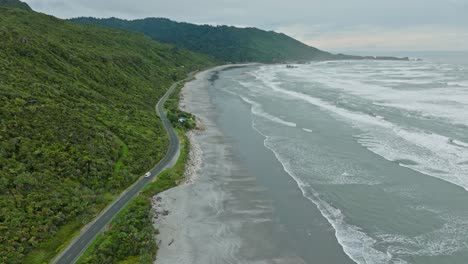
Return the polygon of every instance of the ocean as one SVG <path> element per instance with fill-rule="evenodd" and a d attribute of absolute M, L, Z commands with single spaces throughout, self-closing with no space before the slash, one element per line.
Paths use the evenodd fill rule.
<path fill-rule="evenodd" d="M 217 238 L 197 246 L 197 252 L 217 252 L 218 256 L 212 261 L 205 259 L 191 263 L 376 263 L 466 264 L 468 256 L 468 64 L 429 60 L 419 61 L 344 61 L 314 62 L 287 69 L 286 65 L 260 65 L 215 71 L 219 78 L 208 82 L 209 77 L 186 89 L 194 93 L 190 98 L 197 98 L 196 90 L 203 86 L 209 99 L 189 109 L 207 119 L 206 112 L 216 113 L 209 117 L 211 126 L 217 128 L 216 143 L 207 136 L 199 136 L 204 162 L 192 187 L 218 193 L 215 206 L 198 203 L 187 197 L 190 208 L 197 208 L 197 223 L 212 223 L 191 237 L 193 241 L 207 236 Z M 200 190 L 197 195 L 208 195 Z M 223 151 L 213 153 L 222 146 Z"/>

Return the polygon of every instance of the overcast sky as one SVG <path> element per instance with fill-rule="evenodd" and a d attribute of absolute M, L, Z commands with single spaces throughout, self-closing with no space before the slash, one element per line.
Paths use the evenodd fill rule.
<path fill-rule="evenodd" d="M 202 24 L 223 24 L 239 26 L 252 26 L 284 33 L 296 38 L 312 46 L 331 51 L 395 51 L 468 50 L 468 0 L 234 0 L 82 0 L 25 0 L 33 9 L 62 18 L 68 18 L 82 16 L 105 17 L 116 17 L 128 19 L 151 17 L 166 17 L 174 20 Z"/>

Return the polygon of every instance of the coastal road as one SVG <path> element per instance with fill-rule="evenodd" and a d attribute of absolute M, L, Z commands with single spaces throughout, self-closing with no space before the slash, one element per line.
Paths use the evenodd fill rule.
<path fill-rule="evenodd" d="M 165 102 L 179 84 L 188 80 L 194 76 L 195 72 L 191 72 L 186 79 L 174 83 L 157 103 L 155 108 L 156 112 L 161 119 L 166 130 L 169 136 L 169 147 L 164 157 L 155 167 L 150 170 L 151 176 L 147 178 L 142 177 L 136 182 L 128 188 L 92 222 L 81 232 L 79 236 L 72 241 L 55 259 L 52 263 L 61 264 L 68 264 L 75 263 L 80 256 L 88 247 L 95 238 L 110 222 L 128 203 L 133 198 L 139 193 L 146 184 L 152 181 L 165 169 L 169 167 L 178 154 L 179 148 L 179 140 L 172 126 L 164 113 L 163 106 Z"/>

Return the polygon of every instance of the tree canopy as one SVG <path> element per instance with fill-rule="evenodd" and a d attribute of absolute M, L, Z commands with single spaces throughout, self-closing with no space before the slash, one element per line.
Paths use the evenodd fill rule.
<path fill-rule="evenodd" d="M 154 105 L 174 80 L 184 78 L 187 72 L 214 64 L 212 59 L 176 47 L 158 43 L 141 34 L 92 26 L 81 25 L 49 16 L 16 8 L 0 7 L 0 234 L 0 263 L 46 263 L 56 254 L 56 250 L 75 232 L 94 217 L 108 202 L 161 159 L 165 153 L 168 143 L 166 133 L 154 110 Z"/>
<path fill-rule="evenodd" d="M 334 55 L 306 45 L 284 34 L 252 28 L 238 28 L 230 26 L 221 26 L 199 25 L 187 23 L 181 23 L 162 18 L 150 18 L 130 21 L 115 18 L 103 19 L 80 17 L 71 20 L 75 22 L 86 24 L 95 24 L 113 28 L 119 28 L 143 33 L 158 41 L 171 44 L 194 51 L 210 55 L 225 62 L 279 62 L 297 60 L 321 60 L 334 58 Z"/>
<path fill-rule="evenodd" d="M 17 8 L 22 9 L 28 11 L 32 11 L 31 7 L 26 3 L 18 0 L 0 0 L 0 6 L 13 8 Z"/>

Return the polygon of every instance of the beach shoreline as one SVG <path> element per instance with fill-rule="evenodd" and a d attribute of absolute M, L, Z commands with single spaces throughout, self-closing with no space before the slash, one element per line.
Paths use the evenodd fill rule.
<path fill-rule="evenodd" d="M 159 248 L 154 264 L 199 264 L 242 263 L 265 264 L 269 263 L 300 264 L 319 262 L 351 263 L 336 240 L 333 232 L 315 205 L 304 197 L 296 182 L 292 180 L 273 153 L 264 144 L 265 137 L 253 128 L 252 107 L 231 93 L 223 91 L 229 81 L 237 79 L 240 73 L 249 71 L 249 69 L 241 69 L 239 65 L 226 65 L 198 73 L 193 81 L 186 83 L 181 92 L 180 108 L 184 111 L 194 114 L 201 129 L 190 132 L 187 137 L 191 145 L 190 156 L 187 166 L 185 183 L 155 196 L 152 200 L 154 227 L 160 231 L 155 240 Z"/>
<path fill-rule="evenodd" d="M 155 263 L 191 263 L 195 256 L 195 252 L 186 252 L 182 254 L 177 250 L 180 248 L 191 249 L 190 241 L 187 238 L 190 231 L 188 227 L 189 223 L 194 223 L 191 219 L 192 215 L 198 213 L 192 211 L 188 204 L 195 197 L 199 197 L 203 195 L 198 189 L 193 187 L 199 177 L 198 172 L 203 163 L 203 154 L 200 144 L 200 137 L 209 137 L 219 132 L 217 131 L 212 131 L 214 127 L 212 116 L 207 116 L 214 113 L 208 109 L 202 109 L 210 104 L 207 88 L 214 80 L 210 79 L 216 74 L 221 71 L 242 67 L 246 67 L 253 64 L 243 64 L 239 65 L 224 65 L 215 67 L 196 74 L 191 82 L 187 82 L 181 90 L 179 108 L 184 111 L 189 112 L 196 115 L 196 128 L 186 133 L 185 135 L 189 145 L 189 150 L 184 179 L 180 185 L 166 191 L 158 194 L 152 198 L 153 225 L 158 230 L 158 234 L 155 239 L 158 246 L 158 251 Z M 194 102 L 193 90 L 203 93 L 203 102 Z M 210 204 L 210 200 L 216 200 L 216 197 L 207 197 L 206 204 Z M 200 202 L 200 208 L 206 202 Z M 193 110 L 198 107 L 198 112 Z"/>

